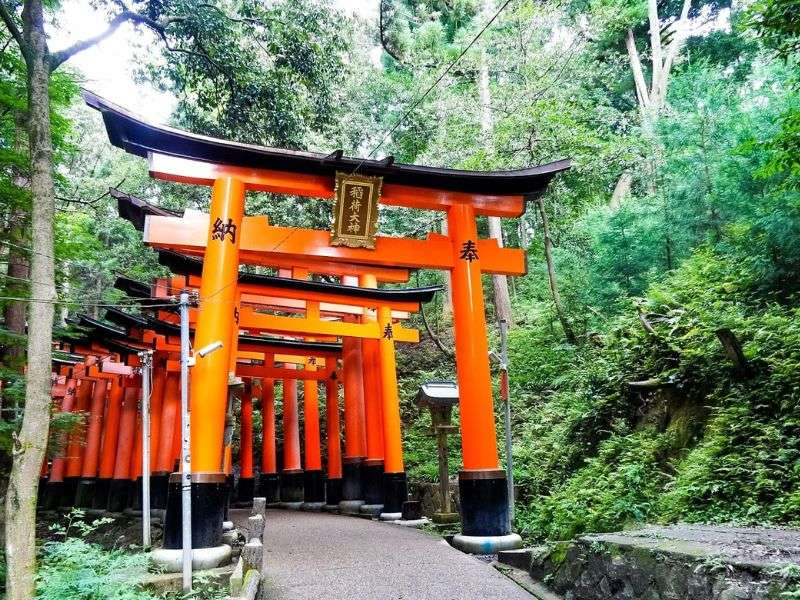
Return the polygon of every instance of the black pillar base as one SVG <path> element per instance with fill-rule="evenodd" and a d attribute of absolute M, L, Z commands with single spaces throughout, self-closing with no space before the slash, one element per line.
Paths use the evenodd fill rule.
<path fill-rule="evenodd" d="M 61 505 L 61 501 L 64 491 L 64 483 L 63 482 L 48 482 L 45 487 L 44 498 L 44 506 L 45 510 L 55 510 Z"/>
<path fill-rule="evenodd" d="M 45 487 L 46 489 L 47 479 L 44 477 L 39 477 L 39 483 L 37 489 L 37 510 L 42 510 L 45 504 L 46 498 L 46 494 Z"/>
<path fill-rule="evenodd" d="M 325 502 L 325 482 L 323 472 L 320 470 L 308 470 L 304 472 L 304 501 L 310 503 Z"/>
<path fill-rule="evenodd" d="M 367 459 L 362 464 L 361 470 L 362 498 L 367 505 L 379 505 L 383 504 L 383 478 L 384 472 L 383 461 Z"/>
<path fill-rule="evenodd" d="M 227 521 L 229 520 L 229 512 L 230 506 L 235 484 L 235 478 L 233 474 L 229 474 L 225 476 L 226 493 L 224 500 L 224 520 Z"/>
<path fill-rule="evenodd" d="M 143 477 L 139 475 L 132 483 L 132 492 L 130 500 L 129 508 L 135 511 L 141 511 L 143 503 L 142 501 L 143 495 Z"/>
<path fill-rule="evenodd" d="M 266 504 L 274 504 L 280 501 L 279 488 L 280 490 L 279 477 L 278 473 L 262 473 L 259 477 L 258 490 L 260 496 L 266 498 Z"/>
<path fill-rule="evenodd" d="M 335 478 L 325 480 L 325 488 L 327 503 L 329 505 L 338 505 L 342 500 L 342 478 Z"/>
<path fill-rule="evenodd" d="M 93 509 L 102 510 L 107 510 L 109 502 L 109 493 L 112 480 L 108 478 L 99 478 L 95 480 L 94 492 L 92 506 Z"/>
<path fill-rule="evenodd" d="M 508 493 L 505 472 L 501 470 L 487 470 L 485 471 L 460 471 L 459 476 L 459 488 L 463 535 L 470 536 L 495 536 L 511 534 L 508 505 Z"/>
<path fill-rule="evenodd" d="M 383 495 L 382 500 L 384 513 L 401 513 L 403 509 L 403 505 L 408 499 L 407 481 L 405 472 L 398 473 L 383 473 Z"/>
<path fill-rule="evenodd" d="M 363 500 L 362 477 L 362 466 L 364 459 L 363 457 L 344 457 L 342 463 L 343 472 L 342 483 L 342 500 Z"/>
<path fill-rule="evenodd" d="M 78 477 L 68 477 L 64 479 L 63 492 L 59 506 L 69 508 L 75 506 L 75 496 L 76 496 L 79 479 Z"/>
<path fill-rule="evenodd" d="M 223 520 L 227 490 L 225 474 L 220 473 L 197 473 L 192 475 L 191 495 L 192 507 L 191 523 L 193 548 L 217 547 L 221 541 Z M 164 537 L 163 548 L 168 549 L 178 549 L 182 547 L 182 515 L 181 474 L 174 473 L 169 477 L 167 505 L 164 527 Z"/>
<path fill-rule="evenodd" d="M 169 473 L 161 472 L 155 472 L 151 477 L 151 509 L 160 510 L 166 509 L 168 491 Z"/>
<path fill-rule="evenodd" d="M 280 501 L 286 503 L 304 502 L 304 472 L 301 470 L 286 470 L 281 472 L 280 477 Z"/>
<path fill-rule="evenodd" d="M 110 483 L 107 508 L 109 512 L 118 513 L 123 511 L 128 505 L 130 500 L 130 496 L 132 492 L 132 482 L 127 479 L 112 479 Z"/>
<path fill-rule="evenodd" d="M 95 478 L 87 478 L 85 479 L 81 479 L 78 483 L 75 500 L 75 506 L 78 508 L 93 508 L 96 482 Z"/>
<path fill-rule="evenodd" d="M 251 504 L 253 500 L 255 484 L 254 478 L 250 477 L 246 478 L 240 477 L 237 488 L 237 501 L 241 503 Z"/>

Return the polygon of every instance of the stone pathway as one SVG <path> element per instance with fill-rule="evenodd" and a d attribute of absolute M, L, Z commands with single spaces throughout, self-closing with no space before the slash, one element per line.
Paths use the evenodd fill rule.
<path fill-rule="evenodd" d="M 265 567 L 266 573 L 265 600 L 316 600 L 326 598 L 341 600 L 500 600 L 531 600 L 532 596 L 486 563 L 454 549 L 441 539 L 414 529 L 352 517 L 320 513 L 268 510 L 265 531 Z M 246 519 L 244 511 L 242 516 L 232 514 L 235 520 Z"/>

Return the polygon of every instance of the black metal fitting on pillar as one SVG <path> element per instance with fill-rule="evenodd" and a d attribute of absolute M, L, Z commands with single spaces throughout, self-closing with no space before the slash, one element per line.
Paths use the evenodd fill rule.
<path fill-rule="evenodd" d="M 79 480 L 76 492 L 75 505 L 77 508 L 88 509 L 93 507 L 93 503 L 96 490 L 96 481 L 93 477 Z"/>
<path fill-rule="evenodd" d="M 304 502 L 304 472 L 298 469 L 296 470 L 285 470 L 280 473 L 280 501 L 284 503 Z"/>
<path fill-rule="evenodd" d="M 122 512 L 128 505 L 131 492 L 132 482 L 127 479 L 112 479 L 110 485 L 109 490 L 108 505 L 107 507 L 109 512 L 118 513 Z"/>
<path fill-rule="evenodd" d="M 367 459 L 362 464 L 361 471 L 362 493 L 363 499 L 367 505 L 379 505 L 383 504 L 383 484 L 384 468 L 382 460 Z"/>
<path fill-rule="evenodd" d="M 497 536 L 511 534 L 509 515 L 507 480 L 503 470 L 486 470 L 484 471 L 460 471 L 459 476 L 459 487 L 462 524 L 462 533 L 467 536 Z"/>
<path fill-rule="evenodd" d="M 382 500 L 384 513 L 400 513 L 403 509 L 403 505 L 408 499 L 408 491 L 406 473 L 402 472 L 399 473 L 383 473 L 383 496 Z"/>
<path fill-rule="evenodd" d="M 364 457 L 345 457 L 342 461 L 343 474 L 342 483 L 342 500 L 346 501 L 357 500 L 363 500 L 362 475 L 362 466 L 364 461 Z"/>
<path fill-rule="evenodd" d="M 251 504 L 253 500 L 255 488 L 255 479 L 251 477 L 240 477 L 238 483 L 236 490 L 237 503 L 247 504 Z"/>
<path fill-rule="evenodd" d="M 191 512 L 192 548 L 206 548 L 218 546 L 221 542 L 223 520 L 227 493 L 226 476 L 221 473 L 192 473 L 191 496 L 192 508 Z M 182 547 L 182 518 L 181 473 L 172 473 L 169 479 L 167 505 L 164 527 L 164 539 L 163 548 L 168 549 L 178 549 Z"/>
<path fill-rule="evenodd" d="M 325 502 L 325 481 L 323 472 L 320 470 L 308 470 L 304 472 L 304 501 L 307 503 L 312 503 Z"/>
<path fill-rule="evenodd" d="M 338 505 L 342 500 L 342 486 L 343 480 L 340 478 L 329 479 L 331 478 L 325 480 L 326 501 L 328 505 Z"/>
<path fill-rule="evenodd" d="M 94 494 L 92 500 L 92 508 L 98 510 L 107 510 L 109 503 L 109 494 L 112 480 L 109 478 L 98 478 L 95 483 L 94 490 Z"/>
<path fill-rule="evenodd" d="M 66 477 L 64 480 L 63 493 L 58 507 L 71 508 L 75 505 L 75 501 L 79 479 L 78 477 Z"/>
<path fill-rule="evenodd" d="M 267 505 L 278 503 L 280 500 L 279 488 L 280 490 L 280 481 L 278 473 L 261 473 L 259 477 L 258 488 L 259 496 L 266 498 Z"/>
<path fill-rule="evenodd" d="M 166 472 L 154 472 L 151 477 L 151 509 L 161 510 L 166 509 L 168 492 L 169 478 L 170 474 Z"/>
<path fill-rule="evenodd" d="M 229 520 L 229 513 L 231 501 L 233 494 L 235 483 L 235 478 L 233 474 L 227 474 L 225 477 L 225 482 L 226 490 L 224 504 L 224 519 L 225 521 Z"/>

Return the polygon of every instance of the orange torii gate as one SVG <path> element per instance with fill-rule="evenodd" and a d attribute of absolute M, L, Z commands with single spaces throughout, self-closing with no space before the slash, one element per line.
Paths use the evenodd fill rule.
<path fill-rule="evenodd" d="M 495 428 L 481 274 L 523 275 L 526 269 L 524 251 L 500 247 L 494 239 L 478 239 L 477 218 L 484 215 L 514 218 L 524 213 L 526 201 L 544 192 L 554 175 L 569 168 L 568 160 L 510 172 L 475 172 L 396 164 L 391 157 L 382 161 L 345 158 L 340 151 L 329 155 L 261 147 L 210 138 L 149 123 L 92 94 L 83 93 L 88 104 L 101 111 L 112 143 L 131 153 L 148 158 L 151 177 L 212 187 L 210 215 L 148 216 L 145 228 L 146 243 L 204 257 L 196 345 L 230 339 L 239 263 L 271 265 L 278 260 L 290 262 L 317 259 L 340 263 L 448 270 L 451 274 L 462 443 L 463 469 L 459 475 L 463 534 L 453 540 L 462 547 L 490 551 L 518 545 L 521 539 L 510 531 L 505 473 L 500 467 Z M 245 191 L 262 191 L 330 199 L 336 195 L 335 181 L 356 174 L 370 176 L 371 186 L 382 186 L 381 204 L 447 212 L 448 235 L 430 234 L 426 240 L 381 237 L 366 229 L 374 247 L 356 248 L 332 244 L 329 232 L 271 226 L 265 217 L 244 217 Z M 191 412 L 209 426 L 192 436 L 193 467 L 203 474 L 200 480 L 211 481 L 220 464 L 217 440 L 222 440 L 229 348 L 198 361 L 192 376 Z M 198 533 L 203 541 L 216 540 L 220 517 L 212 491 L 197 482 L 195 493 L 208 508 L 209 526 L 214 532 Z"/>
<path fill-rule="evenodd" d="M 308 335 L 317 339 L 324 334 L 339 336 L 349 340 L 361 340 L 365 345 L 373 341 L 377 344 L 388 325 L 393 331 L 392 342 L 418 342 L 418 331 L 398 326 L 397 321 L 418 310 L 422 303 L 430 301 L 441 286 L 410 289 L 385 289 L 363 288 L 267 276 L 242 274 L 239 283 L 239 329 Z M 384 498 L 383 487 L 385 447 L 392 447 L 390 453 L 393 457 L 402 456 L 402 443 L 398 426 L 391 438 L 384 439 L 381 401 L 385 394 L 380 388 L 382 380 L 395 381 L 394 362 L 381 362 L 380 351 L 376 346 L 372 376 L 379 389 L 370 389 L 366 409 L 367 454 L 362 476 L 362 494 L 344 498 L 349 501 L 364 500 L 376 513 L 384 509 L 387 514 L 400 513 L 407 490 L 397 485 L 395 498 Z M 305 386 L 306 440 L 305 504 L 321 507 L 325 500 L 321 478 L 321 459 L 319 455 L 319 429 L 316 425 L 317 406 L 316 387 Z M 201 287 L 201 278 L 191 273 L 200 271 L 202 262 L 168 253 L 161 262 L 168 264 L 173 272 L 184 272 L 181 276 L 159 280 L 155 283 L 156 295 L 172 296 L 183 289 Z M 272 308 L 277 300 L 281 301 L 277 308 L 284 310 L 285 301 L 300 301 L 303 305 L 293 305 L 293 309 L 305 313 L 304 319 L 257 313 L 256 309 L 266 304 Z M 321 319 L 323 307 L 329 319 L 350 317 L 371 312 L 384 314 L 362 323 Z M 288 502 L 303 500 L 302 490 L 294 482 L 292 499 L 284 498 L 284 486 L 281 487 L 281 499 Z M 399 461 L 388 464 L 389 471 L 399 478 L 403 470 Z M 397 393 L 393 388 L 387 398 L 394 404 Z M 190 323 L 197 318 L 199 311 L 190 312 Z M 337 496 L 328 500 L 329 504 L 338 504 Z M 384 310 L 388 308 L 389 320 L 385 321 Z M 345 366 L 345 378 L 350 370 Z M 249 310 L 244 304 L 253 305 Z"/>

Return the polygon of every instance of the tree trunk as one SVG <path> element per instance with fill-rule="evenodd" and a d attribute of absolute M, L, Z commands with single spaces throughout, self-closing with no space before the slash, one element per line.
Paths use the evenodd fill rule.
<path fill-rule="evenodd" d="M 42 4 L 42 0 L 28 0 L 23 11 L 23 33 L 28 52 L 27 61 L 29 116 L 28 129 L 31 166 L 32 218 L 31 298 L 29 306 L 27 357 L 28 361 L 25 409 L 21 428 L 13 448 L 13 463 L 6 502 L 6 529 L 7 591 L 9 600 L 29 600 L 35 594 L 35 532 L 36 500 L 40 469 L 45 452 L 50 422 L 50 381 L 52 350 L 52 330 L 55 300 L 53 220 L 54 208 L 53 153 L 50 122 L 49 65 Z"/>
<path fill-rule="evenodd" d="M 510 297 L 507 277 L 503 275 L 494 275 L 492 278 L 493 283 L 495 312 L 496 320 L 499 322 L 505 321 L 509 326 L 513 325 L 512 318 Z M 489 233 L 489 237 L 497 240 L 499 246 L 503 248 L 503 240 L 501 224 L 501 219 L 498 217 L 488 217 Z"/>
<path fill-rule="evenodd" d="M 481 132 L 483 139 L 483 144 L 487 158 L 493 156 L 493 145 L 492 141 L 493 129 L 493 118 L 491 110 L 491 96 L 488 60 L 485 49 L 482 49 L 480 57 L 480 65 L 478 79 L 478 87 L 481 110 L 480 117 Z M 495 314 L 497 322 L 505 321 L 509 326 L 513 325 L 511 313 L 511 305 L 507 277 L 503 275 L 494 275 L 492 279 L 493 283 Z M 497 240 L 499 247 L 503 246 L 501 219 L 497 217 L 488 217 L 489 237 Z M 485 16 L 490 19 L 493 3 L 486 1 L 484 5 Z"/>
<path fill-rule="evenodd" d="M 544 243 L 544 248 L 549 284 L 557 316 L 561 324 L 566 338 L 569 343 L 573 344 L 577 344 L 577 339 L 567 317 L 560 295 L 552 255 L 552 243 L 550 232 L 549 223 L 542 198 L 538 198 L 536 202 L 541 218 Z"/>

